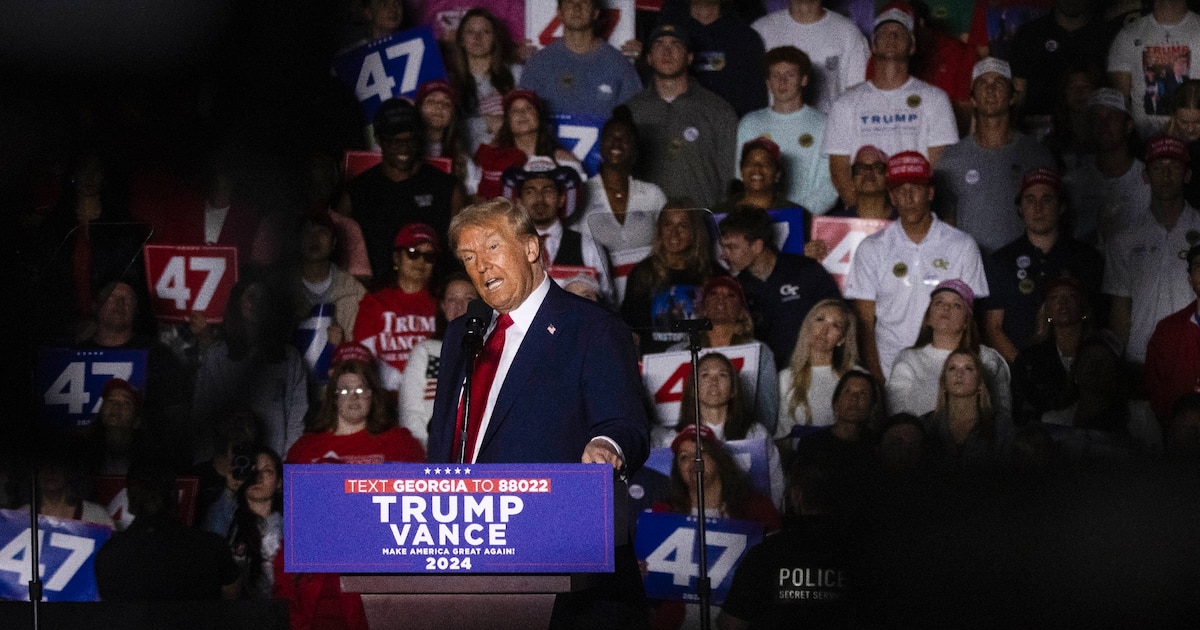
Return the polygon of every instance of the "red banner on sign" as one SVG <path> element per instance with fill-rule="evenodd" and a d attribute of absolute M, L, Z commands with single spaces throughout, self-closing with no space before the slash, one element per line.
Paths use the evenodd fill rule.
<path fill-rule="evenodd" d="M 191 312 L 202 311 L 209 323 L 221 323 L 230 292 L 238 279 L 237 249 L 233 247 L 173 245 L 145 245 L 144 252 L 148 291 L 151 297 L 151 308 L 156 317 L 164 321 L 187 322 Z"/>
<path fill-rule="evenodd" d="M 812 241 L 823 240 L 828 248 L 828 254 L 820 261 L 838 284 L 840 290 L 844 290 L 851 263 L 858 246 L 866 237 L 887 227 L 892 221 L 885 219 L 871 219 L 819 216 L 812 221 Z"/>
<path fill-rule="evenodd" d="M 129 513 L 126 489 L 126 480 L 125 476 L 103 475 L 95 478 L 95 498 L 100 504 L 105 506 L 117 527 L 117 531 L 123 531 L 136 515 Z M 196 504 L 199 486 L 199 477 L 181 476 L 176 478 L 176 515 L 183 524 L 189 526 L 194 525 Z"/>

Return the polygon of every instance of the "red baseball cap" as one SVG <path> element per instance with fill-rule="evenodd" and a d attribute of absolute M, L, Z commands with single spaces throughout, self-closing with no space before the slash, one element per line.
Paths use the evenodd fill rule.
<path fill-rule="evenodd" d="M 679 432 L 672 442 L 671 448 L 674 453 L 678 454 L 681 445 L 685 442 L 695 442 L 696 430 L 694 425 L 689 424 Z M 702 441 L 710 445 L 717 446 L 721 445 L 713 430 L 707 426 L 700 426 L 700 437 Z"/>
<path fill-rule="evenodd" d="M 1150 140 L 1147 144 L 1145 159 L 1147 165 L 1154 161 L 1162 159 L 1171 159 L 1187 164 L 1190 158 L 1187 148 L 1183 141 L 1172 136 L 1160 135 Z"/>
<path fill-rule="evenodd" d="M 930 164 L 923 154 L 915 151 L 906 151 L 892 156 L 887 163 L 887 185 L 890 190 L 905 184 L 929 185 L 932 176 Z"/>
<path fill-rule="evenodd" d="M 440 252 L 439 239 L 434 229 L 426 223 L 411 223 L 402 227 L 398 232 L 395 238 L 394 245 L 394 249 L 405 249 L 417 246 L 422 243 L 428 243 L 432 245 L 435 252 Z"/>

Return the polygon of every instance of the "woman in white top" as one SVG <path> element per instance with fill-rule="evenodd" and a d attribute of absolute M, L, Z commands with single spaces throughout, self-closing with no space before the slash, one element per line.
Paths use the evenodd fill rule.
<path fill-rule="evenodd" d="M 602 127 L 600 135 L 600 151 L 601 163 L 598 175 L 587 181 L 587 201 L 574 224 L 581 232 L 591 235 L 597 245 L 603 248 L 613 269 L 618 303 L 623 299 L 625 279 L 630 268 L 648 255 L 653 241 L 658 214 L 668 200 L 658 185 L 633 178 L 632 173 L 638 158 L 638 131 L 627 109 L 619 106 L 614 112 L 614 116 Z"/>
<path fill-rule="evenodd" d="M 942 281 L 935 287 L 926 310 L 916 344 L 901 351 L 898 355 L 886 384 L 888 414 L 905 413 L 921 416 L 934 410 L 937 404 L 938 379 L 947 358 L 953 350 L 965 349 L 978 354 L 984 367 L 985 377 L 997 415 L 1007 419 L 1011 417 L 1011 377 L 1009 367 L 1001 355 L 994 349 L 979 343 L 979 335 L 972 313 L 974 293 L 966 283 L 958 279 Z"/>
<path fill-rule="evenodd" d="M 699 341 L 702 348 L 718 348 L 742 345 L 755 345 L 758 349 L 757 379 L 754 385 L 754 400 L 750 402 L 756 419 L 770 430 L 779 408 L 779 395 L 774 355 L 766 344 L 755 339 L 752 317 L 746 302 L 743 290 L 737 280 L 729 276 L 713 276 L 704 285 L 697 308 L 697 317 L 710 319 L 712 326 L 711 330 L 699 332 Z M 689 342 L 683 341 L 671 347 L 672 351 L 687 350 Z"/>
<path fill-rule="evenodd" d="M 810 310 L 801 326 L 789 366 L 779 373 L 779 388 L 781 400 L 775 434 L 776 438 L 785 438 L 795 426 L 828 426 L 834 423 L 832 404 L 833 392 L 841 376 L 857 366 L 858 352 L 856 318 L 844 301 L 837 299 L 827 299 L 819 302 Z"/>

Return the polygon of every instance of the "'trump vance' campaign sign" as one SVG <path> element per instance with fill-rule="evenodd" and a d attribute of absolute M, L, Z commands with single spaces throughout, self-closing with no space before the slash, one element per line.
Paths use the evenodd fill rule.
<path fill-rule="evenodd" d="M 543 573 L 610 572 L 614 569 L 613 474 L 610 466 L 577 464 L 396 464 L 368 465 L 286 465 L 284 513 L 285 567 L 286 572 L 394 573 Z"/>

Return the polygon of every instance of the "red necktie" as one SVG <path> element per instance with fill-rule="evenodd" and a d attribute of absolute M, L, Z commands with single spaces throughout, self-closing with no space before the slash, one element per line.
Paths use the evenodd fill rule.
<path fill-rule="evenodd" d="M 473 452 L 491 388 L 494 381 L 504 346 L 507 328 L 514 322 L 508 314 L 501 314 L 495 327 L 475 360 L 472 376 L 472 385 L 471 390 L 472 402 L 471 415 L 468 426 L 468 438 L 464 461 L 470 463 L 473 458 Z M 454 445 L 451 457 L 456 458 L 459 451 L 462 425 L 462 406 L 460 405 L 458 423 L 456 428 Z"/>

